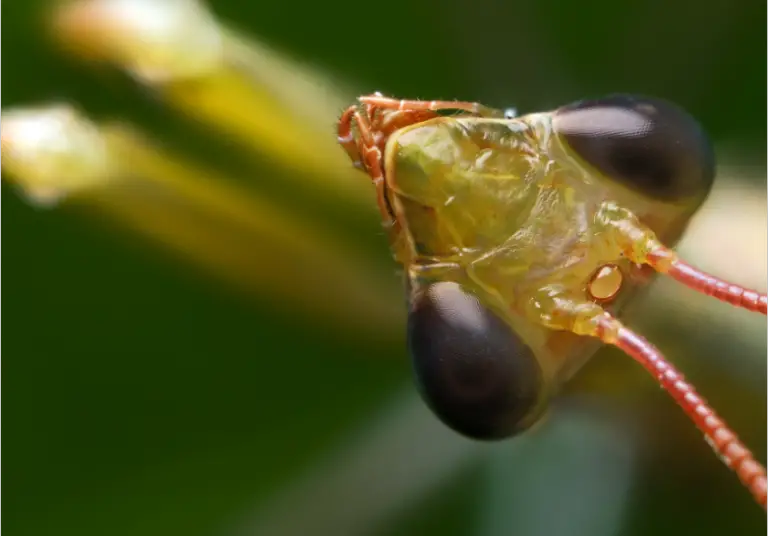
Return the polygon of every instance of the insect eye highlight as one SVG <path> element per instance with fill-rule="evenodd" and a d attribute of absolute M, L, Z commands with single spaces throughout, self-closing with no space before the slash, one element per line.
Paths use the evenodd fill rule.
<path fill-rule="evenodd" d="M 553 113 L 553 127 L 558 136 L 579 158 L 605 176 L 653 199 L 671 202 L 693 197 L 704 198 L 710 191 L 714 177 L 714 152 L 709 140 L 699 124 L 686 112 L 672 103 L 659 99 L 626 95 L 614 95 L 601 99 L 581 101 L 562 107 Z"/>
<path fill-rule="evenodd" d="M 418 291 L 412 299 L 408 320 L 408 345 L 415 373 L 422 397 L 438 417 L 447 425 L 463 435 L 477 439 L 499 439 L 518 433 L 531 424 L 535 416 L 533 412 L 541 398 L 542 378 L 540 366 L 532 351 L 520 338 L 509 325 L 458 284 L 440 281 Z"/>

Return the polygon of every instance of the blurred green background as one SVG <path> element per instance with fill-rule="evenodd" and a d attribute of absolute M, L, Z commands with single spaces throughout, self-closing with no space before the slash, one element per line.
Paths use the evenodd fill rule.
<path fill-rule="evenodd" d="M 763 534 L 765 515 L 711 453 L 694 428 L 641 370 L 608 351 L 596 357 L 536 435 L 496 445 L 476 445 L 444 430 L 419 402 L 412 386 L 402 330 L 390 328 L 374 339 L 343 323 L 320 322 L 257 293 L 244 294 L 136 234 L 66 204 L 49 211 L 37 210 L 4 184 L 2 202 L 6 259 L 6 340 L 4 365 L 4 528 L 9 535 L 399 535 L 558 536 Z M 364 93 L 377 90 L 399 97 L 476 100 L 499 107 L 517 106 L 522 112 L 544 110 L 579 98 L 617 91 L 653 94 L 678 102 L 700 119 L 738 180 L 765 199 L 766 3 L 758 0 L 687 2 L 529 1 L 482 0 L 359 2 L 251 2 L 219 0 L 209 6 L 221 20 Z M 279 186 L 283 171 L 265 155 L 236 156 L 238 145 L 169 110 L 156 94 L 115 71 L 94 68 L 59 50 L 42 24 L 52 3 L 41 1 L 5 2 L 3 108 L 59 101 L 79 103 L 91 116 L 129 119 L 166 145 L 224 172 L 258 183 L 278 204 L 315 219 L 397 281 L 371 196 L 369 208 L 314 206 L 296 190 Z M 765 322 L 683 293 L 688 303 L 652 302 L 637 309 L 636 322 L 672 357 L 764 462 L 766 442 Z M 723 221 L 742 208 L 728 205 L 712 213 Z"/>

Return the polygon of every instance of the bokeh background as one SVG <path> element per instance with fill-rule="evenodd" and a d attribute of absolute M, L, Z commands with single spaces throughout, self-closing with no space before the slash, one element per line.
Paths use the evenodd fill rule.
<path fill-rule="evenodd" d="M 51 24 L 63 2 L 30 1 L 4 5 L 2 110 L 56 103 L 74 103 L 86 117 L 108 124 L 122 159 L 115 184 L 74 188 L 58 205 L 43 207 L 6 170 L 7 121 L 3 123 L 3 250 L 7 253 L 4 379 L 3 528 L 12 536 L 326 535 L 565 536 L 763 534 L 766 518 L 675 406 L 640 368 L 610 349 L 599 353 L 562 395 L 545 424 L 526 437 L 491 445 L 474 444 L 445 430 L 421 404 L 413 387 L 404 342 L 403 294 L 376 212 L 373 190 L 335 145 L 334 118 L 355 95 L 379 90 L 398 97 L 464 99 L 528 111 L 547 109 L 576 99 L 618 91 L 652 94 L 676 101 L 699 118 L 718 147 L 719 184 L 680 248 L 695 263 L 741 283 L 766 289 L 766 3 L 758 0 L 683 2 L 479 0 L 359 2 L 355 0 L 259 2 L 219 0 L 208 6 L 229 36 L 223 63 L 191 78 L 157 83 L 126 72 L 129 55 L 94 64 L 99 37 Z M 765 462 L 766 436 L 766 321 L 660 281 L 632 312 L 629 322 L 658 343 Z M 201 57 L 182 45 L 177 65 Z M 142 43 L 125 40 L 129 53 Z"/>

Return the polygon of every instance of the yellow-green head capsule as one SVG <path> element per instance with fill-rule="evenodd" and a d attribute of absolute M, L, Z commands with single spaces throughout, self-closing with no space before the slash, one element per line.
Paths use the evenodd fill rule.
<path fill-rule="evenodd" d="M 396 260 L 404 266 L 409 307 L 408 344 L 421 396 L 441 420 L 460 433 L 478 439 L 498 439 L 519 433 L 538 421 L 552 394 L 593 354 L 600 342 L 617 346 L 652 373 L 723 456 L 761 504 L 765 504 L 766 471 L 655 347 L 619 322 L 620 311 L 654 271 L 667 274 L 694 289 L 749 310 L 766 314 L 767 296 L 727 283 L 685 264 L 671 249 L 712 188 L 715 166 L 712 146 L 698 123 L 683 110 L 664 100 L 624 95 L 582 101 L 548 112 L 517 116 L 470 102 L 416 101 L 396 100 L 373 94 L 346 110 L 339 121 L 338 140 L 355 164 L 369 174 L 376 188 L 378 204 Z"/>

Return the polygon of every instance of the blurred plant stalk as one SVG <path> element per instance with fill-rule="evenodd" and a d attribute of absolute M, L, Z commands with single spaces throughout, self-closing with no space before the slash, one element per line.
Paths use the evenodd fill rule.
<path fill-rule="evenodd" d="M 241 289 L 274 298 L 290 312 L 305 311 L 315 320 L 362 330 L 367 337 L 388 336 L 400 325 L 401 313 L 398 281 L 335 239 L 294 214 L 285 214 L 253 193 L 240 192 L 221 176 L 163 151 L 130 126 L 117 123 L 97 125 L 68 105 L 3 111 L 2 158 L 4 178 L 14 181 L 31 203 L 47 207 L 70 197 L 181 255 Z"/>
<path fill-rule="evenodd" d="M 296 181 L 302 188 L 311 187 L 314 193 L 355 205 L 373 207 L 367 185 L 349 164 L 332 134 L 338 114 L 354 95 L 326 76 L 281 56 L 270 48 L 221 25 L 201 3 L 194 0 L 74 0 L 63 4 L 53 12 L 51 23 L 55 38 L 68 50 L 84 59 L 109 63 L 127 71 L 139 82 L 155 91 L 172 107 L 236 140 L 244 149 L 262 154 L 295 173 Z"/>
<path fill-rule="evenodd" d="M 404 309 L 394 265 L 375 266 L 364 254 L 341 243 L 339 235 L 321 230 L 322 221 L 306 221 L 299 211 L 284 212 L 242 181 L 243 189 L 231 185 L 236 182 L 164 151 L 133 128 L 123 124 L 95 125 L 67 106 L 4 112 L 3 165 L 33 204 L 50 206 L 67 195 L 184 255 L 188 260 L 248 291 L 279 297 L 278 304 L 362 329 L 372 337 L 398 337 L 402 333 Z M 58 42 L 81 58 L 114 64 L 163 97 L 168 105 L 239 141 L 245 150 L 269 156 L 301 188 L 341 203 L 341 210 L 366 209 L 376 219 L 373 189 L 363 174 L 351 167 L 332 132 L 333 122 L 353 94 L 321 74 L 221 25 L 202 4 L 194 0 L 74 0 L 62 2 L 52 13 L 51 27 Z M 751 288 L 766 289 L 766 225 L 765 192 L 744 186 L 727 169 L 680 247 L 687 260 Z M 660 282 L 650 316 L 655 318 L 658 307 L 707 315 L 716 323 L 733 323 L 759 331 L 763 324 L 751 319 L 745 325 L 737 315 L 719 314 L 722 306 L 675 285 Z M 745 207 L 736 219 L 727 208 Z M 267 173 L 260 174 L 257 181 L 275 180 Z"/>

